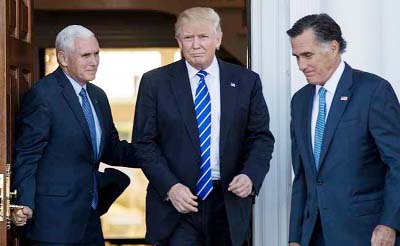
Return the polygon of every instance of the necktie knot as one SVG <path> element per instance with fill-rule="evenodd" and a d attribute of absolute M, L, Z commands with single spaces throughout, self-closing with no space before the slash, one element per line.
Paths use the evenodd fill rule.
<path fill-rule="evenodd" d="M 325 97 L 325 96 L 327 92 L 327 91 L 324 87 L 320 87 L 319 91 L 318 92 L 319 96 L 321 97 Z"/>
<path fill-rule="evenodd" d="M 82 88 L 80 92 L 79 91 L 79 95 L 82 97 L 86 97 L 85 98 L 87 97 L 87 93 L 85 89 L 86 88 Z"/>
<path fill-rule="evenodd" d="M 195 74 L 201 79 L 204 79 L 208 73 L 206 71 L 202 70 L 201 70 Z"/>

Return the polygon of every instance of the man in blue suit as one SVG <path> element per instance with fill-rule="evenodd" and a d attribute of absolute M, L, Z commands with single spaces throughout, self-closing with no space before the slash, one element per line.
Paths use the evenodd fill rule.
<path fill-rule="evenodd" d="M 341 60 L 341 54 L 345 51 L 346 45 L 339 26 L 332 18 L 325 14 L 306 16 L 299 20 L 287 32 L 291 39 L 292 53 L 296 57 L 299 69 L 305 74 L 308 84 L 294 94 L 291 104 L 291 117 L 292 159 L 295 176 L 293 183 L 289 242 L 291 246 L 299 245 L 304 246 L 348 246 L 390 246 L 395 245 L 396 235 L 400 229 L 400 144 L 400 108 L 398 100 L 390 84 L 385 80 L 375 75 L 354 69 Z"/>
<path fill-rule="evenodd" d="M 99 62 L 99 45 L 93 33 L 85 27 L 73 25 L 65 28 L 57 35 L 55 44 L 59 66 L 55 71 L 34 84 L 23 100 L 20 114 L 17 120 L 17 138 L 15 148 L 16 157 L 13 167 L 13 186 L 18 192 L 17 202 L 25 207 L 13 211 L 13 220 L 16 225 L 22 226 L 23 237 L 27 240 L 26 245 L 54 246 L 71 245 L 99 246 L 104 244 L 99 215 L 99 187 L 109 186 L 99 179 L 98 170 L 99 161 L 113 165 L 133 164 L 135 160 L 133 147 L 125 141 L 120 141 L 113 121 L 109 103 L 104 91 L 89 82 L 95 78 Z"/>
<path fill-rule="evenodd" d="M 186 246 L 216 245 L 220 246 L 229 245 L 241 246 L 249 234 L 251 211 L 254 194 L 258 193 L 269 167 L 274 140 L 269 128 L 269 117 L 262 91 L 261 81 L 258 75 L 242 67 L 224 62 L 214 56 L 221 43 L 222 35 L 219 16 L 212 8 L 196 8 L 187 9 L 179 15 L 175 28 L 176 38 L 185 59 L 151 71 L 143 75 L 140 85 L 136 108 L 133 136 L 143 171 L 149 180 L 146 203 L 147 241 L 157 245 Z"/>

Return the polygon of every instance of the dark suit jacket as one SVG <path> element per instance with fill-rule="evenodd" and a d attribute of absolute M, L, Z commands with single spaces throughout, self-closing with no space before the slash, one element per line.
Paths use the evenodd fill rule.
<path fill-rule="evenodd" d="M 17 120 L 17 138 L 15 148 L 16 157 L 13 167 L 13 187 L 18 190 L 18 204 L 29 206 L 34 210 L 33 217 L 24 228 L 24 236 L 30 239 L 39 241 L 73 243 L 81 240 L 89 217 L 93 187 L 93 172 L 97 170 L 100 161 L 113 165 L 134 164 L 133 148 L 125 141 L 120 141 L 114 125 L 108 100 L 105 93 L 98 87 L 90 83 L 87 84 L 87 89 L 99 120 L 102 131 L 99 159 L 94 159 L 90 138 L 89 129 L 77 96 L 72 86 L 62 70 L 59 67 L 56 71 L 37 82 L 26 95 L 23 100 L 20 114 Z"/>
<path fill-rule="evenodd" d="M 353 69 L 346 64 L 344 72 L 340 80 L 334 96 L 327 120 L 323 140 L 320 161 L 320 169 L 316 171 L 311 143 L 311 119 L 313 99 L 315 91 L 315 86 L 307 85 L 297 92 L 292 99 L 291 110 L 292 119 L 291 126 L 292 148 L 292 159 L 295 178 L 293 183 L 291 216 L 290 221 L 290 241 L 308 245 L 319 210 L 325 240 L 328 245 L 344 245 L 361 246 L 370 245 L 370 241 L 374 227 L 379 223 L 400 230 L 400 197 L 399 193 L 400 181 L 400 106 L 393 89 L 387 81 L 375 75 Z"/>
<path fill-rule="evenodd" d="M 193 101 L 187 69 L 184 60 L 151 71 L 143 75 L 140 85 L 136 109 L 133 139 L 137 145 L 137 153 L 141 160 L 141 167 L 150 182 L 147 191 L 147 231 L 146 238 L 153 243 L 160 243 L 166 240 L 172 232 L 179 220 L 180 216 L 171 203 L 166 201 L 167 193 L 172 186 L 179 182 L 189 187 L 194 195 L 200 168 L 200 152 L 198 132 Z M 255 191 L 258 192 L 269 167 L 274 140 L 269 128 L 269 117 L 267 107 L 262 92 L 261 81 L 257 74 L 241 67 L 220 61 L 220 73 L 221 107 L 220 136 L 220 169 L 221 179 L 224 191 L 225 204 L 230 227 L 231 238 L 234 245 L 239 245 L 248 236 L 252 203 L 252 196 L 242 199 L 227 191 L 228 185 L 235 176 L 241 173 L 248 175 L 253 182 Z"/>

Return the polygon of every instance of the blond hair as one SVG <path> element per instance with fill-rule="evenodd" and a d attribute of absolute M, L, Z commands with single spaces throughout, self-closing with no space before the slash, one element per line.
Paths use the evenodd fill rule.
<path fill-rule="evenodd" d="M 195 7 L 187 9 L 186 10 L 180 13 L 175 24 L 175 37 L 178 37 L 180 35 L 182 26 L 185 24 L 199 22 L 207 22 L 212 24 L 217 35 L 218 34 L 222 34 L 221 26 L 220 22 L 220 18 L 219 16 L 214 9 L 206 7 Z"/>

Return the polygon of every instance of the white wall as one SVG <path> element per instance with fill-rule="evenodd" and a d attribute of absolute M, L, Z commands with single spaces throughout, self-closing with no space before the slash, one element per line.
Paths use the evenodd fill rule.
<path fill-rule="evenodd" d="M 270 170 L 266 177 L 259 195 L 256 200 L 254 211 L 253 224 L 253 241 L 255 246 L 276 246 L 287 245 L 288 231 L 289 208 L 291 181 L 291 167 L 290 152 L 289 123 L 290 115 L 289 111 L 290 99 L 290 70 L 289 43 L 285 32 L 289 26 L 289 0 L 251 0 L 251 39 L 252 48 L 251 53 L 252 65 L 252 69 L 260 74 L 263 86 L 263 92 L 269 108 L 270 118 L 270 127 L 276 141 Z"/>
<path fill-rule="evenodd" d="M 386 79 L 390 81 L 395 90 L 397 94 L 398 98 L 400 98 L 400 17 L 399 13 L 400 5 L 400 0 L 384 0 L 382 9 L 382 48 L 382 60 L 384 65 L 380 74 Z"/>

